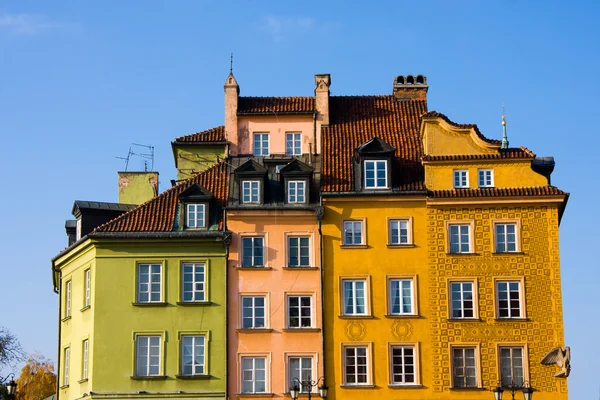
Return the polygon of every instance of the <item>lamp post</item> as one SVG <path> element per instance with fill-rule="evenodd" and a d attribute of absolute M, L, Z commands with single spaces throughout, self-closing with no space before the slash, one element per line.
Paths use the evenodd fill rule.
<path fill-rule="evenodd" d="M 311 400 L 312 388 L 317 387 L 319 395 L 322 399 L 326 399 L 328 390 L 328 386 L 325 385 L 325 379 L 326 378 L 322 377 L 315 381 L 309 379 L 307 380 L 302 380 L 302 381 L 297 378 L 293 378 L 292 383 L 289 389 L 290 394 L 293 400 L 297 400 L 299 395 L 301 392 L 301 388 L 307 390 L 308 400 Z"/>
<path fill-rule="evenodd" d="M 17 385 L 17 384 L 14 379 L 14 375 L 15 374 L 11 373 L 10 374 L 3 378 L 0 377 L 0 385 L 4 386 L 6 388 L 7 396 L 8 394 L 7 399 L 12 399 L 16 393 Z"/>
<path fill-rule="evenodd" d="M 532 400 L 532 395 L 535 389 L 531 387 L 527 381 L 522 384 L 524 385 L 517 385 L 513 382 L 509 385 L 502 386 L 501 382 L 499 381 L 496 387 L 492 389 L 494 396 L 495 400 L 502 400 L 503 392 L 506 390 L 511 393 L 512 400 L 515 400 L 515 393 L 518 391 L 522 391 L 523 393 L 524 400 Z"/>

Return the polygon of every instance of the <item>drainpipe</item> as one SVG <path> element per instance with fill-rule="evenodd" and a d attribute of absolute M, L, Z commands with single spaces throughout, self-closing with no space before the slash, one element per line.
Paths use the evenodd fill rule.
<path fill-rule="evenodd" d="M 314 153 L 315 155 L 318 154 L 317 143 L 317 132 L 316 134 L 317 127 L 316 129 L 317 123 L 317 111 L 313 112 L 313 137 L 314 149 Z"/>
<path fill-rule="evenodd" d="M 59 400 L 60 392 L 61 353 L 61 332 L 62 324 L 61 320 L 62 310 L 62 304 L 61 300 L 62 290 L 62 273 L 60 269 L 56 269 L 53 262 L 52 264 L 52 271 L 53 275 L 58 273 L 58 288 L 56 287 L 53 288 L 54 293 L 58 294 L 58 301 L 59 305 L 58 310 L 58 337 L 57 360 L 56 364 L 57 368 L 56 381 L 56 400 Z"/>
<path fill-rule="evenodd" d="M 321 341 L 322 361 L 323 377 L 325 377 L 326 368 L 325 367 L 325 334 L 324 299 L 324 267 L 323 244 L 322 225 L 322 221 L 324 214 L 324 209 L 322 205 L 322 197 L 320 197 L 319 202 L 319 211 L 317 211 L 318 229 L 319 236 L 320 264 L 321 274 L 320 278 L 321 300 Z"/>
<path fill-rule="evenodd" d="M 229 325 L 228 312 L 228 308 L 229 268 L 228 270 L 229 262 L 229 250 L 232 237 L 230 232 L 228 232 L 227 227 L 226 210 L 224 207 L 223 212 L 223 243 L 225 247 L 225 287 L 224 293 L 225 321 L 225 366 L 224 370 L 225 378 L 225 399 L 228 400 L 229 398 L 228 394 L 229 386 L 228 372 L 229 354 L 228 331 Z"/>

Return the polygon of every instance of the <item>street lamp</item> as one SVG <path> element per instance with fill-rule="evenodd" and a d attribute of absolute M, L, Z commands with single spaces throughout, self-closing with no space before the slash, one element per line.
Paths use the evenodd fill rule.
<path fill-rule="evenodd" d="M 3 378 L 0 377 L 0 385 L 5 386 L 8 396 L 9 399 L 13 397 L 16 394 L 17 384 L 14 379 L 14 375 L 15 374 L 11 373 L 10 374 Z M 5 384 L 6 380 L 7 381 L 9 382 Z"/>
<path fill-rule="evenodd" d="M 494 396 L 495 400 L 502 400 L 503 393 L 505 389 L 510 392 L 513 400 L 515 400 L 515 394 L 518 390 L 523 392 L 524 400 L 532 400 L 532 396 L 535 389 L 531 387 L 527 381 L 522 385 L 517 385 L 513 382 L 509 385 L 502 386 L 500 380 L 496 387 L 492 389 Z"/>
<path fill-rule="evenodd" d="M 299 395 L 301 392 L 300 388 L 307 389 L 308 400 L 311 400 L 312 388 L 317 387 L 319 395 L 322 399 L 326 399 L 328 390 L 328 386 L 325 385 L 325 379 L 326 378 L 322 377 L 315 381 L 309 379 L 300 381 L 298 378 L 293 378 L 292 385 L 289 389 L 290 395 L 293 400 L 297 400 Z M 321 385 L 318 383 L 321 382 Z"/>

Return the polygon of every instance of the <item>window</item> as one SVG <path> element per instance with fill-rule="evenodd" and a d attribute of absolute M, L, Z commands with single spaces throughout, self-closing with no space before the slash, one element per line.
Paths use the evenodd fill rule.
<path fill-rule="evenodd" d="M 181 375 L 200 375 L 205 374 L 205 336 L 199 335 L 183 335 L 181 338 Z"/>
<path fill-rule="evenodd" d="M 306 183 L 305 181 L 288 181 L 288 203 L 306 203 L 306 198 L 305 194 L 306 192 L 305 187 Z"/>
<path fill-rule="evenodd" d="M 389 244 L 394 245 L 400 245 L 411 244 L 412 241 L 410 229 L 410 219 L 399 219 L 397 220 L 389 220 Z"/>
<path fill-rule="evenodd" d="M 479 187 L 493 187 L 494 185 L 493 174 L 493 170 L 491 169 L 479 169 L 478 171 L 478 175 Z"/>
<path fill-rule="evenodd" d="M 68 386 L 69 384 L 69 379 L 70 359 L 70 348 L 68 347 L 64 349 L 63 363 L 64 361 L 63 372 L 63 386 Z"/>
<path fill-rule="evenodd" d="M 346 346 L 343 348 L 344 366 L 344 385 L 366 385 L 370 384 L 370 377 L 369 358 L 368 354 L 369 350 L 369 346 Z"/>
<path fill-rule="evenodd" d="M 343 225 L 344 229 L 344 238 L 343 245 L 363 245 L 363 221 L 344 221 Z"/>
<path fill-rule="evenodd" d="M 301 133 L 286 133 L 286 155 L 290 156 L 293 155 L 302 155 L 301 140 Z"/>
<path fill-rule="evenodd" d="M 183 286 L 182 293 L 182 302 L 206 301 L 206 265 L 203 263 L 182 263 L 182 282 Z"/>
<path fill-rule="evenodd" d="M 266 305 L 266 298 L 263 296 L 242 296 L 242 328 L 247 329 L 266 328 L 266 315 L 265 311 Z"/>
<path fill-rule="evenodd" d="M 84 307 L 89 307 L 91 304 L 91 271 L 90 269 L 86 269 L 84 273 Z"/>
<path fill-rule="evenodd" d="M 342 304 L 343 310 L 343 315 L 368 315 L 366 304 L 367 299 L 366 286 L 366 280 L 342 280 L 343 292 L 343 300 Z"/>
<path fill-rule="evenodd" d="M 87 339 L 82 341 L 82 374 L 81 379 L 83 380 L 87 380 L 88 378 L 88 369 L 89 347 L 89 342 Z"/>
<path fill-rule="evenodd" d="M 161 344 L 161 336 L 136 336 L 136 376 L 160 376 Z"/>
<path fill-rule="evenodd" d="M 297 296 L 288 296 L 288 328 L 312 328 L 312 297 L 307 295 Z"/>
<path fill-rule="evenodd" d="M 406 279 L 389 279 L 389 312 L 393 315 L 415 315 L 414 304 L 414 292 L 413 279 L 408 278 Z"/>
<path fill-rule="evenodd" d="M 518 252 L 517 239 L 517 223 L 495 223 L 495 250 L 497 253 L 510 252 Z"/>
<path fill-rule="evenodd" d="M 453 388 L 469 388 L 478 387 L 477 365 L 476 358 L 476 347 L 453 347 L 452 352 Z"/>
<path fill-rule="evenodd" d="M 418 384 L 416 350 L 415 345 L 394 345 L 390 347 L 391 373 L 391 384 L 396 385 L 413 385 Z"/>
<path fill-rule="evenodd" d="M 450 282 L 450 289 L 451 294 L 450 299 L 450 303 L 451 313 L 450 318 L 456 319 L 475 318 L 474 286 L 474 282 Z"/>
<path fill-rule="evenodd" d="M 388 188 L 387 175 L 387 161 L 364 161 L 365 175 L 365 189 L 383 189 Z"/>
<path fill-rule="evenodd" d="M 523 347 L 499 347 L 500 371 L 502 386 L 509 386 L 512 384 L 522 386 L 524 382 L 524 351 Z"/>
<path fill-rule="evenodd" d="M 309 247 L 310 237 L 288 237 L 288 267 L 310 267 L 310 245 Z"/>
<path fill-rule="evenodd" d="M 523 318 L 522 306 L 521 281 L 496 281 L 498 306 L 497 311 L 498 318 Z"/>
<path fill-rule="evenodd" d="M 242 181 L 242 203 L 247 204 L 255 204 L 260 203 L 260 181 Z"/>
<path fill-rule="evenodd" d="M 186 228 L 198 228 L 205 227 L 205 204 L 187 204 L 187 217 Z"/>
<path fill-rule="evenodd" d="M 470 237 L 471 225 L 469 224 L 449 224 L 449 233 L 450 253 L 470 253 L 471 251 Z"/>
<path fill-rule="evenodd" d="M 304 381 L 313 381 L 312 366 L 313 361 L 312 357 L 289 357 L 288 361 L 289 379 L 289 384 L 291 388 L 295 384 L 299 383 L 293 379 L 296 379 L 301 382 Z M 301 393 L 305 393 L 312 392 L 313 387 L 309 385 L 299 385 Z"/>
<path fill-rule="evenodd" d="M 469 187 L 468 176 L 468 171 L 466 170 L 454 170 L 454 188 L 467 188 Z"/>
<path fill-rule="evenodd" d="M 261 267 L 265 265 L 264 260 L 264 237 L 242 237 L 242 267 Z"/>
<path fill-rule="evenodd" d="M 71 315 L 71 295 L 72 281 L 70 280 L 66 282 L 65 287 L 65 318 L 70 317 Z"/>
<path fill-rule="evenodd" d="M 162 302 L 162 264 L 138 264 L 138 282 L 137 301 L 140 303 Z"/>
<path fill-rule="evenodd" d="M 269 133 L 254 133 L 254 156 L 269 156 Z"/>
<path fill-rule="evenodd" d="M 76 240 L 77 240 L 81 239 L 82 233 L 82 222 L 81 217 L 76 220 Z"/>
<path fill-rule="evenodd" d="M 242 393 L 266 393 L 266 357 L 241 357 L 242 371 Z"/>

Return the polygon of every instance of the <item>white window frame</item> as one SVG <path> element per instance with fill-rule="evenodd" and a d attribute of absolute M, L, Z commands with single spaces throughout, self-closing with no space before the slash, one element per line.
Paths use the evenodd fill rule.
<path fill-rule="evenodd" d="M 82 235 L 82 220 L 80 216 L 76 221 L 76 241 L 80 240 Z"/>
<path fill-rule="evenodd" d="M 370 279 L 367 277 L 341 277 L 340 280 L 341 308 L 341 316 L 369 316 L 371 312 L 370 307 Z M 362 296 L 364 311 L 362 312 L 358 312 L 359 305 L 357 293 L 357 283 L 363 283 L 363 298 Z M 346 295 L 346 283 L 351 284 L 351 291 L 352 295 L 351 300 L 351 310 L 347 311 L 346 307 L 348 299 Z"/>
<path fill-rule="evenodd" d="M 65 284 L 65 318 L 67 318 L 71 317 L 72 311 L 72 281 L 70 278 Z"/>
<path fill-rule="evenodd" d="M 394 218 L 388 218 L 388 244 L 392 246 L 413 245 L 412 224 L 412 217 L 396 217 Z M 406 225 L 406 234 L 402 235 L 401 233 L 404 228 L 401 227 L 401 223 Z M 397 241 L 394 240 L 394 233 L 397 229 Z M 403 242 L 402 238 L 405 238 L 405 241 Z M 394 225 L 398 226 L 396 229 Z"/>
<path fill-rule="evenodd" d="M 352 220 L 344 220 L 342 223 L 342 242 L 344 246 L 360 246 L 366 244 L 365 231 L 365 220 L 354 219 Z M 359 227 L 360 242 L 355 238 L 358 236 L 355 227 Z M 350 232 L 351 240 L 348 242 L 346 232 Z M 350 225 L 351 230 L 347 230 Z"/>
<path fill-rule="evenodd" d="M 253 134 L 254 143 L 253 144 L 253 155 L 258 157 L 263 156 L 268 156 L 270 153 L 270 136 L 268 132 L 258 132 Z M 258 148 L 257 146 L 258 143 Z M 265 146 L 266 143 L 266 148 Z"/>
<path fill-rule="evenodd" d="M 286 132 L 286 145 L 285 154 L 288 156 L 294 156 L 302 154 L 302 132 Z M 292 150 L 291 152 L 287 152 L 290 147 Z M 291 146 L 287 145 L 291 142 Z"/>
<path fill-rule="evenodd" d="M 242 180 L 241 196 L 242 204 L 260 204 L 261 194 L 261 180 Z M 246 195 L 246 190 L 248 192 Z"/>
<path fill-rule="evenodd" d="M 207 262 L 182 262 L 180 267 L 181 275 L 181 302 L 189 303 L 198 302 L 204 302 L 208 300 L 207 289 Z M 189 282 L 192 286 L 192 290 L 185 290 L 186 281 L 186 277 L 191 275 L 191 281 Z M 198 274 L 202 274 L 203 279 L 199 280 L 195 280 Z M 191 267 L 191 272 L 186 272 L 186 267 Z M 186 299 L 186 295 L 191 293 L 191 299 Z M 197 270 L 201 268 L 201 272 Z"/>
<path fill-rule="evenodd" d="M 269 329 L 269 305 L 267 296 L 263 294 L 242 294 L 240 297 L 240 329 Z M 247 317 L 244 316 L 245 305 L 246 301 L 244 300 L 251 300 L 250 308 L 251 310 L 251 316 Z M 262 307 L 256 304 L 256 299 L 262 299 L 263 303 L 262 308 L 262 317 L 256 311 Z M 245 319 L 249 319 L 251 323 L 247 327 L 245 324 Z M 263 324 L 260 326 L 258 319 L 263 318 Z"/>
<path fill-rule="evenodd" d="M 185 376 L 190 376 L 207 375 L 207 337 L 203 334 L 182 334 L 180 337 L 180 375 Z M 185 364 L 186 358 L 185 351 L 187 339 L 191 339 L 191 372 L 185 371 Z M 197 357 L 196 351 L 198 346 L 202 349 L 202 363 L 196 363 Z M 197 372 L 196 368 L 200 367 L 201 371 Z M 201 340 L 200 344 L 195 342 Z"/>
<path fill-rule="evenodd" d="M 372 343 L 356 342 L 353 343 L 342 343 L 342 350 L 341 354 L 342 358 L 342 386 L 372 386 Z M 356 368 L 352 374 L 348 375 L 348 367 L 350 367 L 347 362 L 348 358 L 347 350 L 354 349 L 354 354 L 349 356 L 354 358 L 354 366 L 357 367 L 358 357 L 365 357 L 365 364 L 360 364 L 366 366 L 366 382 L 358 382 L 358 373 Z M 364 350 L 364 356 L 358 354 L 357 350 Z M 349 376 L 354 376 L 354 382 L 350 382 Z"/>
<path fill-rule="evenodd" d="M 526 344 L 520 343 L 498 343 L 497 346 L 498 380 L 501 382 L 502 386 L 509 386 L 513 382 L 518 385 L 522 385 L 529 380 L 529 372 L 528 349 Z M 523 381 L 521 382 L 514 381 L 514 369 L 515 369 L 513 353 L 512 352 L 517 349 L 521 350 L 521 361 L 522 377 Z M 506 381 L 503 376 L 503 362 L 502 351 L 508 349 L 510 352 L 510 382 Z"/>
<path fill-rule="evenodd" d="M 206 204 L 202 203 L 187 203 L 186 206 L 186 228 L 206 228 Z M 201 213 L 202 218 L 198 218 Z M 194 218 L 190 218 L 193 214 Z"/>
<path fill-rule="evenodd" d="M 389 343 L 388 349 L 389 369 L 389 386 L 416 386 L 420 385 L 420 366 L 419 343 Z M 401 357 L 402 361 L 401 365 L 403 372 L 398 374 L 395 373 L 394 355 L 393 353 L 395 349 L 403 349 Z M 408 364 L 405 357 L 410 357 L 404 354 L 404 349 L 411 349 L 413 354 L 412 355 L 413 360 L 412 365 Z M 413 381 L 406 381 L 406 375 L 411 373 L 406 373 L 406 367 L 408 367 L 413 366 Z M 401 375 L 401 381 L 395 381 L 395 375 Z"/>
<path fill-rule="evenodd" d="M 246 268 L 267 267 L 267 251 L 266 240 L 265 236 L 246 236 L 241 236 L 240 243 L 240 268 Z M 252 244 L 251 249 L 252 254 L 251 255 L 252 263 L 249 265 L 245 265 L 244 260 L 245 256 L 244 243 L 247 240 L 251 240 Z M 257 263 L 257 257 L 260 256 L 255 255 L 256 247 L 262 247 L 262 263 Z M 256 246 L 255 242 L 258 240 L 262 240 L 262 246 Z"/>
<path fill-rule="evenodd" d="M 388 316 L 417 315 L 416 304 L 416 276 L 398 275 L 387 276 L 387 282 Z M 393 295 L 394 291 L 392 286 L 395 282 L 404 283 L 409 282 L 410 298 L 408 302 L 404 302 L 404 295 L 399 295 L 399 311 L 394 313 L 394 297 Z M 410 311 L 406 312 L 402 310 L 406 304 L 410 304 Z"/>
<path fill-rule="evenodd" d="M 91 305 L 91 268 L 89 268 L 84 271 L 84 308 L 86 307 L 90 307 Z"/>
<path fill-rule="evenodd" d="M 141 262 L 137 264 L 137 279 L 136 302 L 141 303 L 163 303 L 163 265 L 160 263 L 156 263 L 148 262 L 150 263 Z M 156 284 L 158 282 L 152 282 L 153 277 L 157 276 L 161 277 L 158 283 L 160 288 L 158 292 L 159 294 L 159 300 L 152 300 L 152 294 L 158 293 L 152 287 L 152 283 Z M 141 278 L 142 276 L 142 267 L 148 267 L 148 282 L 142 282 Z M 142 300 L 141 297 L 142 294 L 148 294 L 148 300 Z M 153 270 L 155 266 L 159 266 L 159 272 L 154 272 Z M 148 285 L 147 290 L 143 290 L 144 286 L 142 285 Z"/>
<path fill-rule="evenodd" d="M 287 259 L 286 266 L 292 268 L 310 268 L 312 259 L 311 247 L 311 243 L 312 237 L 305 235 L 288 235 L 287 238 Z M 292 241 L 297 241 L 297 257 L 298 261 L 297 264 L 292 264 L 291 255 Z M 308 262 L 305 264 L 302 263 L 302 258 L 301 254 L 302 249 L 308 247 Z M 302 239 L 306 239 L 308 242 L 307 246 L 301 246 Z"/>
<path fill-rule="evenodd" d="M 525 299 L 525 287 L 523 278 L 507 277 L 498 277 L 494 279 L 494 287 L 496 304 L 495 309 L 497 319 L 507 320 L 514 319 L 526 319 L 525 310 L 526 310 Z M 517 284 L 517 292 L 519 296 L 519 315 L 513 315 L 513 307 L 510 306 L 510 293 L 516 292 L 510 288 L 509 284 Z M 501 301 L 500 297 L 501 289 L 500 285 L 506 285 L 506 291 L 508 298 L 503 301 L 508 301 L 508 316 L 501 316 L 500 300 Z"/>
<path fill-rule="evenodd" d="M 479 348 L 479 344 L 457 344 L 450 346 L 451 376 L 452 388 L 481 388 L 481 378 Z M 467 385 L 466 380 L 471 375 L 467 375 L 466 366 L 466 350 L 473 351 L 474 366 L 469 366 L 473 371 L 474 373 L 475 385 Z M 462 352 L 462 367 L 455 365 L 455 350 L 458 350 Z M 457 385 L 457 369 L 463 368 L 462 374 L 463 384 Z"/>
<path fill-rule="evenodd" d="M 448 280 L 448 300 L 449 304 L 448 308 L 449 312 L 448 319 L 454 319 L 467 320 L 479 318 L 478 307 L 478 280 L 471 278 L 461 278 L 457 277 Z M 467 292 L 464 288 L 464 284 L 470 284 L 471 288 L 472 316 L 464 316 L 469 309 L 465 307 L 465 302 L 470 301 L 465 296 Z M 454 285 L 459 285 L 460 291 L 459 290 L 460 296 L 460 308 L 456 309 L 454 305 L 453 292 Z M 455 316 L 454 313 L 455 309 L 460 312 L 460 316 Z"/>
<path fill-rule="evenodd" d="M 478 185 L 480 188 L 493 187 L 494 187 L 494 170 L 492 169 L 478 169 Z"/>
<path fill-rule="evenodd" d="M 63 351 L 63 386 L 69 386 L 70 361 L 70 347 L 66 347 Z"/>
<path fill-rule="evenodd" d="M 82 374 L 81 379 L 83 380 L 87 380 L 88 378 L 89 355 L 89 339 L 84 339 L 82 342 Z"/>
<path fill-rule="evenodd" d="M 300 330 L 305 329 L 313 329 L 315 326 L 314 294 L 298 293 L 287 293 L 286 296 L 286 317 L 287 323 L 286 325 L 288 329 Z M 302 317 L 302 310 L 307 308 L 306 306 L 302 306 L 301 298 L 307 298 L 310 300 L 310 304 L 308 308 L 310 311 L 310 317 L 309 315 L 310 325 L 308 326 L 302 326 L 302 319 L 306 320 L 306 316 Z M 292 316 L 292 309 L 296 309 L 298 312 L 298 326 L 292 326 L 291 320 Z M 292 307 L 290 300 L 293 298 L 298 298 L 298 306 Z"/>
<path fill-rule="evenodd" d="M 269 372 L 270 366 L 270 361 L 268 355 L 258 354 L 244 354 L 239 357 L 240 373 L 240 393 L 245 394 L 250 394 L 269 393 L 270 387 L 270 376 Z M 256 383 L 258 382 L 256 378 L 257 372 L 259 370 L 256 366 L 256 361 L 259 359 L 264 360 L 264 390 L 260 391 L 256 390 Z M 244 382 L 251 382 L 252 387 L 251 391 L 244 390 Z M 252 365 L 249 369 L 244 366 L 244 360 L 252 360 Z M 244 380 L 246 370 L 251 373 L 252 380 Z"/>
<path fill-rule="evenodd" d="M 304 180 L 290 180 L 287 185 L 288 203 L 292 204 L 297 203 L 306 203 L 307 192 L 306 190 L 307 182 Z M 297 194 L 300 188 L 302 191 L 302 195 Z"/>
<path fill-rule="evenodd" d="M 462 170 L 453 170 L 453 184 L 454 188 L 469 188 L 469 172 L 468 170 L 464 170 L 460 169 Z"/>
<path fill-rule="evenodd" d="M 453 220 L 451 221 L 446 221 L 447 243 L 447 254 L 470 254 L 474 253 L 474 221 L 462 220 Z M 452 242 L 453 236 L 452 230 L 455 226 L 459 228 L 457 236 L 458 240 L 457 244 L 458 248 L 458 251 L 453 251 L 452 246 Z M 468 236 L 466 241 L 463 240 L 464 232 L 462 231 L 465 226 L 467 230 L 466 235 Z M 469 248 L 464 252 L 462 248 L 465 243 Z"/>
<path fill-rule="evenodd" d="M 162 376 L 162 357 L 163 351 L 162 347 L 163 339 L 161 335 L 147 334 L 140 334 L 135 337 L 135 377 Z M 145 371 L 141 371 L 141 366 L 140 361 L 144 358 L 146 362 Z M 142 342 L 146 342 L 146 347 L 147 351 L 142 355 Z M 158 350 L 158 355 L 151 355 L 152 347 Z M 157 367 L 157 372 L 152 374 L 151 370 L 153 367 Z M 153 364 L 152 362 L 157 358 L 158 360 L 158 364 Z M 155 344 L 157 340 L 159 344 Z"/>
<path fill-rule="evenodd" d="M 508 253 L 517 253 L 521 251 L 520 240 L 520 220 L 516 219 L 510 220 L 495 220 L 492 225 L 494 241 L 494 252 L 499 254 Z M 508 245 L 511 243 L 508 239 L 507 226 L 510 225 L 514 226 L 514 250 L 508 250 Z M 498 233 L 498 229 L 499 225 L 504 227 L 502 234 L 504 238 L 504 250 L 499 250 L 500 240 L 500 234 Z"/>
<path fill-rule="evenodd" d="M 389 189 L 388 174 L 388 160 L 364 160 L 364 185 L 365 189 Z M 373 171 L 374 175 L 373 180 L 374 181 L 372 185 L 368 185 L 367 170 L 367 165 L 373 165 Z M 378 172 L 380 172 L 380 164 L 383 163 L 383 170 L 385 181 L 383 185 L 380 185 L 378 181 Z"/>
<path fill-rule="evenodd" d="M 315 355 L 311 353 L 311 354 L 295 354 L 286 354 L 286 369 L 287 383 L 291 388 L 295 383 L 298 384 L 294 379 L 291 362 L 293 358 L 299 360 L 298 378 L 299 381 L 316 381 L 317 376 L 316 372 L 315 363 Z M 309 376 L 302 377 L 302 372 L 306 371 L 302 365 L 302 360 L 310 360 L 310 372 Z M 300 393 L 315 393 L 316 385 L 309 388 L 305 388 L 302 384 L 299 384 Z"/>

